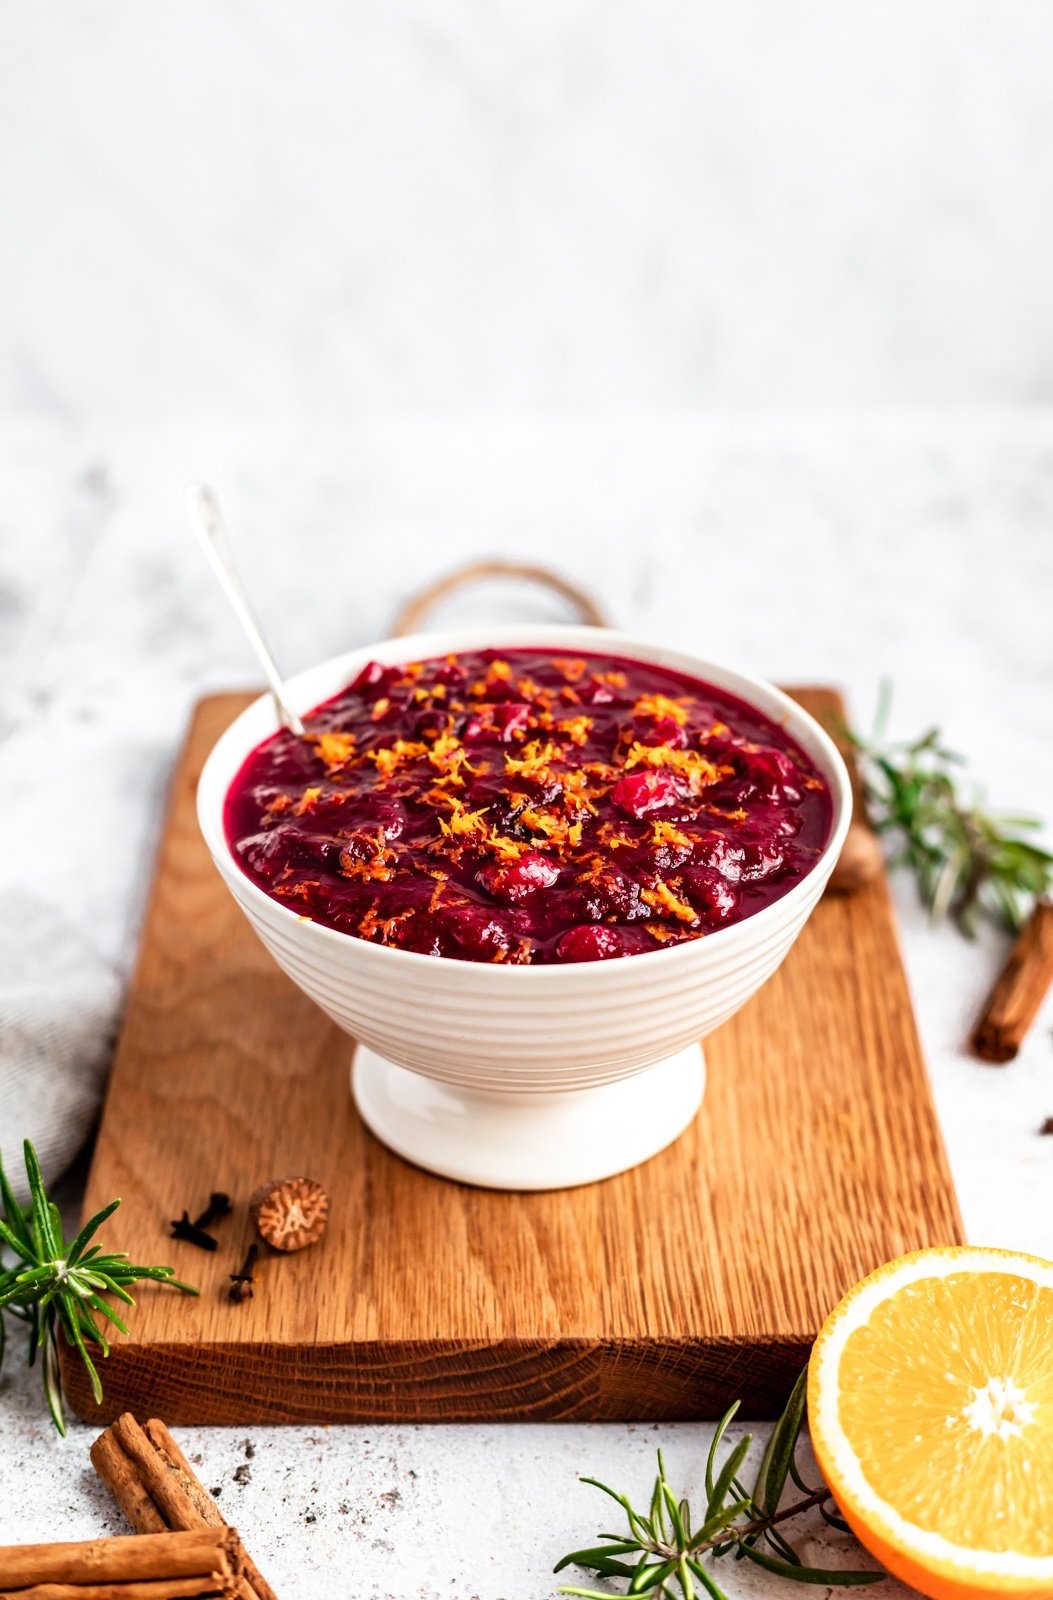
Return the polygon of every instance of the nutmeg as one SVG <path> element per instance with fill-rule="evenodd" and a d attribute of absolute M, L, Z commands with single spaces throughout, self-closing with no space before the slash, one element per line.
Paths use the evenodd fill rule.
<path fill-rule="evenodd" d="M 329 1198 L 322 1185 L 309 1178 L 294 1176 L 269 1181 L 254 1192 L 249 1201 L 249 1211 L 259 1236 L 274 1249 L 284 1252 L 294 1252 L 316 1243 L 326 1231 L 329 1211 Z"/>
<path fill-rule="evenodd" d="M 883 855 L 878 838 L 869 827 L 859 823 L 851 823 L 841 853 L 830 878 L 828 886 L 830 892 L 837 894 L 852 894 L 872 881 L 879 875 L 883 865 Z"/>

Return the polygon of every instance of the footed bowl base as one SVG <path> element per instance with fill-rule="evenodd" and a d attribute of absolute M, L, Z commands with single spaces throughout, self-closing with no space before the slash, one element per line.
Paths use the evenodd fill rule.
<path fill-rule="evenodd" d="M 381 1142 L 409 1162 L 444 1177 L 467 1184 L 510 1191 L 532 1191 L 569 1188 L 605 1179 L 649 1159 L 674 1141 L 694 1119 L 704 1092 L 705 1064 L 701 1046 L 694 1044 L 642 1071 L 611 1084 L 559 1093 L 490 1093 L 464 1089 L 400 1067 L 365 1046 L 357 1046 L 352 1067 L 352 1093 L 363 1122 Z"/>

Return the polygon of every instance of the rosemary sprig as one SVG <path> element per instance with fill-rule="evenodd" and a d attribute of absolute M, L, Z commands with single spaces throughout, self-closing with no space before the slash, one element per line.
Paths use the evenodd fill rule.
<path fill-rule="evenodd" d="M 58 1360 L 59 1329 L 78 1352 L 87 1371 L 96 1403 L 103 1398 L 102 1384 L 87 1344 L 95 1345 L 104 1358 L 110 1347 L 95 1316 L 100 1316 L 125 1333 L 128 1327 L 103 1297 L 108 1294 L 130 1306 L 136 1304 L 127 1286 L 139 1280 L 159 1281 L 190 1295 L 199 1291 L 174 1278 L 172 1267 L 133 1265 L 125 1253 L 104 1254 L 91 1240 L 122 1202 L 114 1200 L 90 1219 L 72 1242 L 65 1242 L 58 1208 L 47 1197 L 35 1150 L 28 1139 L 23 1146 L 31 1204 L 24 1210 L 16 1200 L 0 1161 L 0 1199 L 3 1215 L 0 1221 L 0 1366 L 4 1355 L 4 1312 L 28 1325 L 30 1366 L 41 1350 L 44 1393 L 57 1430 L 66 1433 Z M 3 1246 L 15 1255 L 15 1263 L 4 1267 Z"/>
<path fill-rule="evenodd" d="M 1030 816 L 1011 816 L 985 811 L 977 794 L 963 795 L 957 769 L 963 765 L 961 756 L 946 748 L 936 727 L 911 742 L 887 743 L 884 736 L 891 704 L 890 684 L 882 684 L 874 735 L 867 739 L 849 729 L 848 736 L 858 753 L 870 818 L 877 831 L 893 839 L 892 865 L 904 865 L 914 874 L 922 902 L 937 921 L 949 916 L 966 936 L 973 937 L 979 917 L 985 916 L 1015 932 L 1021 928 L 1034 902 L 1053 888 L 1053 856 L 1027 836 L 1042 826 L 1040 820 Z"/>
<path fill-rule="evenodd" d="M 800 1475 L 794 1455 L 805 1417 L 806 1368 L 770 1436 L 752 1491 L 745 1488 L 740 1475 L 753 1438 L 747 1433 L 720 1463 L 718 1457 L 727 1428 L 737 1413 L 738 1401 L 730 1408 L 716 1428 L 706 1464 L 704 1514 L 696 1526 L 688 1500 L 676 1497 L 669 1483 L 662 1454 L 658 1451 L 658 1473 L 647 1514 L 634 1508 L 628 1498 L 592 1477 L 581 1480 L 601 1490 L 621 1507 L 627 1519 L 626 1532 L 598 1534 L 600 1544 L 565 1555 L 555 1568 L 557 1573 L 574 1564 L 602 1577 L 627 1580 L 626 1595 L 647 1594 L 693 1600 L 702 1592 L 716 1600 L 727 1600 L 712 1572 L 712 1561 L 734 1554 L 792 1581 L 829 1586 L 855 1586 L 881 1581 L 887 1574 L 875 1570 L 823 1569 L 807 1565 L 781 1530 L 782 1525 L 817 1507 L 827 1523 L 847 1533 L 826 1487 L 810 1488 Z M 590 1600 L 610 1600 L 611 1592 L 567 1585 L 558 1593 Z M 780 1503 L 789 1478 L 803 1497 L 781 1510 Z"/>

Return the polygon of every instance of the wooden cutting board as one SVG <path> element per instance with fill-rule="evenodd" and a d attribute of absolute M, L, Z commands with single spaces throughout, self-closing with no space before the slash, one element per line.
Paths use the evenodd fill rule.
<path fill-rule="evenodd" d="M 194 788 L 207 750 L 249 697 L 227 693 L 199 704 L 178 767 L 151 900 L 86 1196 L 88 1213 L 119 1194 L 125 1202 L 109 1227 L 113 1242 L 141 1261 L 168 1261 L 203 1291 L 195 1301 L 144 1285 L 130 1327 L 103 1366 L 105 1405 L 94 1407 L 79 1362 L 63 1353 L 63 1376 L 74 1410 L 95 1422 L 128 1410 L 178 1423 L 711 1418 L 740 1396 L 747 1416 L 776 1413 L 823 1318 L 848 1286 L 885 1259 L 920 1246 L 961 1240 L 961 1224 L 934 1115 L 884 878 L 849 898 L 825 897 L 781 970 L 736 1018 L 707 1041 L 708 1089 L 697 1121 L 675 1145 L 635 1171 L 590 1187 L 556 1193 L 506 1194 L 455 1185 L 407 1165 L 371 1138 L 357 1118 L 347 1084 L 353 1046 L 272 963 L 218 877 L 195 825 Z M 332 1221 L 324 1243 L 295 1257 L 264 1260 L 253 1300 L 234 1306 L 224 1293 L 251 1237 L 246 1198 L 265 1178 L 304 1171 L 332 1193 Z M 217 1187 L 236 1198 L 214 1256 L 168 1238 L 168 1219 L 201 1209 Z M 827 720 L 843 709 L 832 690 L 795 690 L 798 700 Z"/>

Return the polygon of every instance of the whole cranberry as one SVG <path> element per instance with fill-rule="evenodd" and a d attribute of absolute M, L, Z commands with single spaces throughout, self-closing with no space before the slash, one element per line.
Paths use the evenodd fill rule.
<path fill-rule="evenodd" d="M 616 866 L 609 866 L 598 874 L 591 886 L 599 901 L 605 916 L 615 916 L 622 921 L 630 921 L 637 917 L 649 914 L 646 905 L 640 900 L 640 885 Z"/>
<path fill-rule="evenodd" d="M 381 696 L 404 675 L 402 668 L 396 665 L 384 665 L 375 661 L 370 661 L 362 668 L 349 688 L 351 692 L 359 692 L 376 691 Z"/>
<path fill-rule="evenodd" d="M 281 829 L 275 828 L 238 840 L 235 847 L 241 857 L 258 876 L 268 881 L 275 879 L 286 864 L 285 844 Z"/>
<path fill-rule="evenodd" d="M 407 815 L 404 805 L 397 799 L 389 800 L 374 800 L 371 806 L 371 821 L 382 829 L 385 839 L 392 840 L 399 838 L 406 827 Z"/>
<path fill-rule="evenodd" d="M 385 841 L 397 839 L 402 833 L 406 824 L 406 813 L 400 802 L 394 799 L 377 802 L 373 809 L 373 814 L 368 824 L 361 825 L 343 838 L 341 854 L 352 860 L 369 860 L 376 857 Z"/>
<path fill-rule="evenodd" d="M 434 918 L 426 914 L 419 913 L 399 923 L 395 930 L 395 940 L 399 947 L 416 953 L 441 957 L 452 953 L 450 943 L 443 938 Z"/>
<path fill-rule="evenodd" d="M 577 686 L 578 699 L 584 704 L 591 705 L 608 704 L 613 703 L 615 697 L 611 689 L 599 679 L 593 678 Z"/>
<path fill-rule="evenodd" d="M 497 741 L 506 743 L 511 742 L 515 733 L 526 730 L 530 712 L 529 704 L 517 702 L 503 702 L 485 706 L 469 716 L 464 726 L 462 737 L 467 742 Z"/>
<path fill-rule="evenodd" d="M 749 779 L 738 776 L 721 780 L 706 789 L 707 802 L 722 811 L 731 812 L 744 808 L 751 809 L 760 798 L 755 785 Z"/>
<path fill-rule="evenodd" d="M 570 929 L 559 938 L 556 947 L 557 960 L 565 962 L 576 962 L 605 960 L 628 953 L 628 942 L 621 929 L 600 925 L 580 925 Z"/>
<path fill-rule="evenodd" d="M 454 720 L 449 713 L 438 707 L 431 707 L 419 713 L 413 723 L 413 736 L 416 740 L 427 742 L 433 740 L 450 731 Z"/>
<path fill-rule="evenodd" d="M 325 924 L 342 933 L 357 936 L 362 913 L 362 906 L 346 907 L 327 898 L 324 904 L 320 909 L 324 916 Z M 309 902 L 303 902 L 305 909 Z"/>
<path fill-rule="evenodd" d="M 559 868 L 537 851 L 527 851 L 515 862 L 505 866 L 495 863 L 481 869 L 476 880 L 485 891 L 498 901 L 508 904 L 514 904 L 537 890 L 551 887 L 559 877 Z"/>
<path fill-rule="evenodd" d="M 315 798 L 304 803 L 303 811 L 306 821 L 314 825 L 319 832 L 339 831 L 347 825 L 347 815 L 349 798 L 346 792 L 336 790 L 321 793 Z"/>
<path fill-rule="evenodd" d="M 276 791 L 286 788 L 293 791 L 312 781 L 317 771 L 317 761 L 312 744 L 301 739 L 283 743 L 283 736 L 279 735 L 269 753 L 268 774 Z"/>
<path fill-rule="evenodd" d="M 528 723 L 531 708 L 528 704 L 520 702 L 505 702 L 495 706 L 492 713 L 494 725 L 502 742 L 510 742 L 516 732 L 525 731 Z"/>
<path fill-rule="evenodd" d="M 278 783 L 256 784 L 248 792 L 248 797 L 257 811 L 262 813 L 275 804 L 279 809 L 288 808 L 295 799 L 295 795 L 291 794 Z"/>
<path fill-rule="evenodd" d="M 380 696 L 375 703 L 371 719 L 374 725 L 379 728 L 402 722 L 412 704 L 412 695 L 404 688 L 398 688 Z"/>
<path fill-rule="evenodd" d="M 338 840 L 322 835 L 309 834 L 284 824 L 279 825 L 242 841 L 236 846 L 239 852 L 257 874 L 268 881 L 274 880 L 287 865 L 297 868 L 339 870 L 341 844 Z"/>
<path fill-rule="evenodd" d="M 724 878 L 731 882 L 737 881 L 741 874 L 746 858 L 746 849 L 744 845 L 724 834 L 714 831 L 703 836 L 695 845 L 693 859 L 698 865 L 718 869 Z"/>
<path fill-rule="evenodd" d="M 693 904 L 697 906 L 705 923 L 711 927 L 719 926 L 730 920 L 738 903 L 738 893 L 716 868 L 695 866 L 685 870 L 682 881 Z"/>
<path fill-rule="evenodd" d="M 664 769 L 649 769 L 625 775 L 614 787 L 611 796 L 614 805 L 626 815 L 635 818 L 643 818 L 677 803 L 679 797 L 677 783 L 672 773 Z"/>
<path fill-rule="evenodd" d="M 473 904 L 442 908 L 434 915 L 439 936 L 448 935 L 460 953 L 474 959 L 490 960 L 501 950 L 507 950 L 511 943 L 511 935 L 503 922 L 483 906 Z"/>
<path fill-rule="evenodd" d="M 323 868 L 334 872 L 339 870 L 341 850 L 341 841 L 328 835 L 295 833 L 287 843 L 288 856 L 295 864 L 308 868 Z"/>
<path fill-rule="evenodd" d="M 378 686 L 384 679 L 388 669 L 378 662 L 371 660 L 362 667 L 350 686 L 351 690 L 360 691 Z"/>
<path fill-rule="evenodd" d="M 584 923 L 601 922 L 607 909 L 601 896 L 594 884 L 581 882 L 568 889 L 561 888 L 556 904 L 559 918 Z"/>
<path fill-rule="evenodd" d="M 784 854 L 775 839 L 746 844 L 744 852 L 744 860 L 740 875 L 742 880 L 748 882 L 759 882 L 774 876 L 784 865 Z"/>
<path fill-rule="evenodd" d="M 755 785 L 758 796 L 771 804 L 783 800 L 795 803 L 801 800 L 800 773 L 791 758 L 783 752 L 773 748 L 764 748 L 756 751 L 742 752 L 740 757 L 741 769 L 746 777 Z"/>
<path fill-rule="evenodd" d="M 684 729 L 673 717 L 665 717 L 655 721 L 644 724 L 636 731 L 636 736 L 640 743 L 650 747 L 662 746 L 674 749 L 681 749 L 686 747 L 688 740 Z"/>
<path fill-rule="evenodd" d="M 648 855 L 650 868 L 658 874 L 666 876 L 675 871 L 692 857 L 693 843 L 685 837 L 685 842 L 665 840 L 649 847 Z"/>

